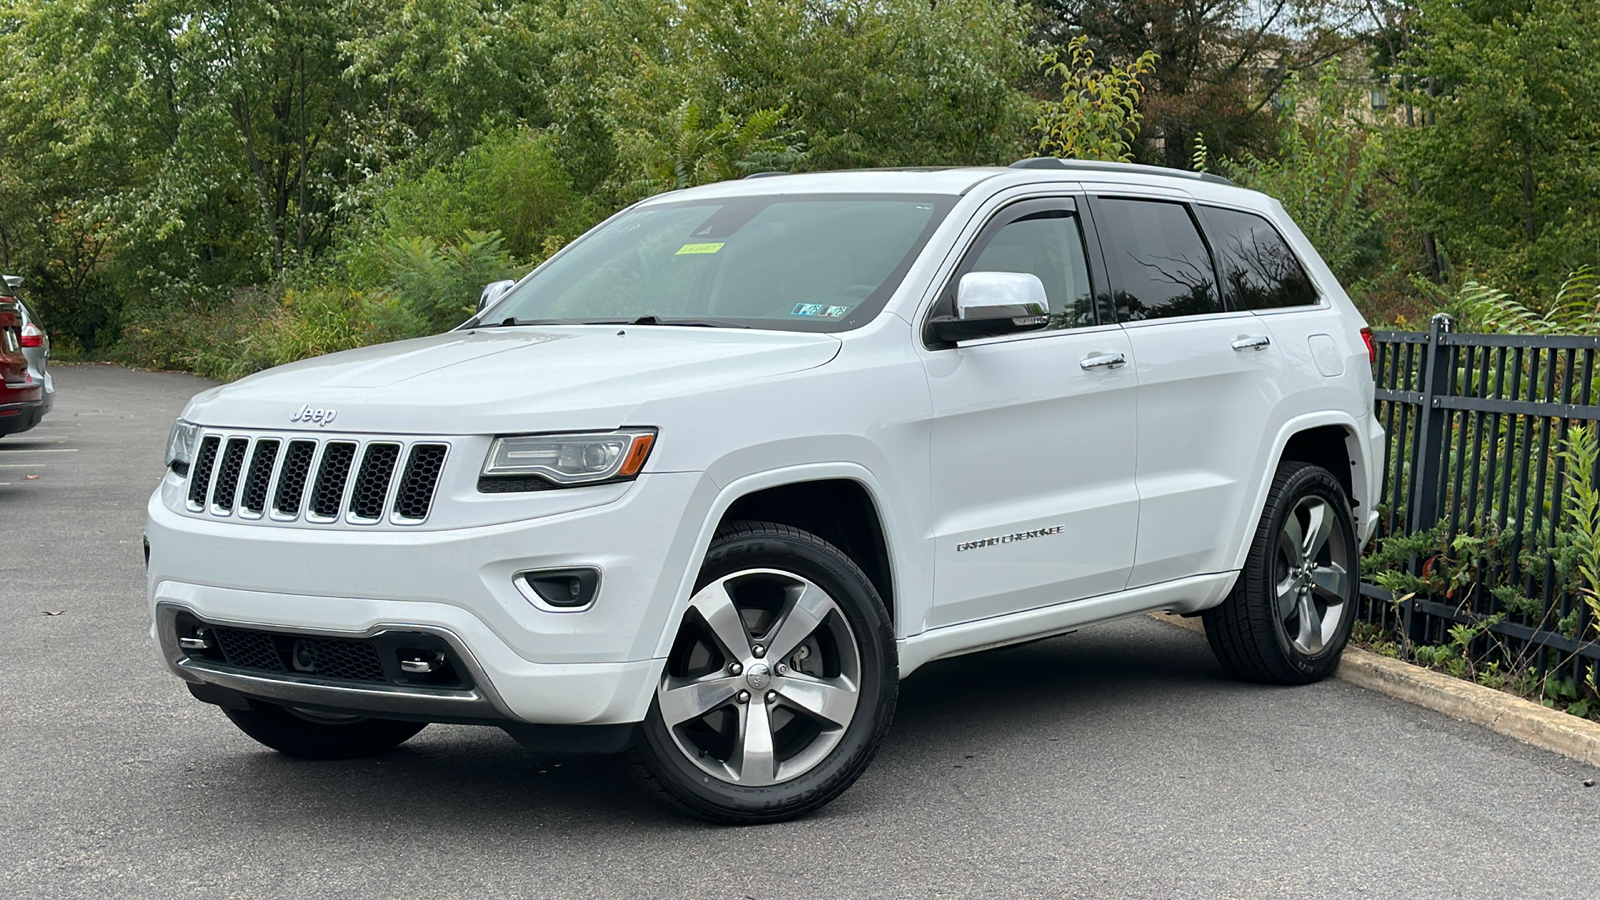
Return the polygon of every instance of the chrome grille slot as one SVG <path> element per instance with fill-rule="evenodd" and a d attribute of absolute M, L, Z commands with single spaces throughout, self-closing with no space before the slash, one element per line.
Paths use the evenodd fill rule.
<path fill-rule="evenodd" d="M 352 519 L 374 521 L 381 520 L 400 450 L 398 443 L 369 443 L 364 452 L 350 499 L 349 514 Z"/>
<path fill-rule="evenodd" d="M 419 522 L 427 517 L 447 451 L 447 446 L 442 444 L 415 444 L 411 450 L 400 488 L 395 499 L 394 514 L 397 521 Z"/>
<path fill-rule="evenodd" d="M 298 516 L 309 474 L 310 466 L 315 455 L 316 442 L 308 440 L 293 440 L 288 444 L 273 503 L 274 516 L 290 519 Z"/>
<path fill-rule="evenodd" d="M 280 441 L 273 439 L 264 439 L 256 442 L 245 481 L 244 491 L 239 503 L 241 515 L 259 517 L 264 511 L 269 487 L 281 445 Z"/>
<path fill-rule="evenodd" d="M 191 510 L 198 511 L 203 508 L 210 484 L 212 472 L 221 438 L 214 436 L 207 436 L 202 441 L 191 473 L 188 495 L 188 505 Z"/>
<path fill-rule="evenodd" d="M 251 433 L 225 429 L 202 434 L 185 488 L 185 507 L 189 513 L 271 524 L 303 523 L 318 526 L 417 526 L 428 518 L 450 446 L 442 441 L 409 442 L 405 439 L 343 435 L 325 437 Z"/>
<path fill-rule="evenodd" d="M 322 457 L 307 509 L 307 518 L 331 522 L 339 516 L 357 446 L 354 442 L 331 441 L 324 445 Z"/>
<path fill-rule="evenodd" d="M 233 510 L 240 476 L 250 441 L 246 438 L 234 437 L 227 440 L 221 459 L 211 496 L 211 512 L 217 515 L 230 515 Z"/>

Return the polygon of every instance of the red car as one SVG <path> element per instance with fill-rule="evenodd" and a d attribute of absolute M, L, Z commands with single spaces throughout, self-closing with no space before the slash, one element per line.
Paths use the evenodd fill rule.
<path fill-rule="evenodd" d="M 21 315 L 14 300 L 7 296 L 0 296 L 0 436 L 27 431 L 37 425 L 43 415 L 44 400 L 42 383 L 33 379 L 21 348 Z"/>

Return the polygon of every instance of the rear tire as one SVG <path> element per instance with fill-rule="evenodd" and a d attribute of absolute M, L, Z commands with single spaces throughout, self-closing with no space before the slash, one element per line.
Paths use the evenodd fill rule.
<path fill-rule="evenodd" d="M 868 766 L 887 730 L 897 699 L 897 662 L 889 616 L 872 582 L 848 556 L 819 537 L 788 526 L 762 522 L 734 522 L 720 529 L 708 552 L 652 704 L 629 757 L 631 772 L 652 794 L 683 812 L 718 823 L 753 824 L 795 819 L 822 806 L 847 789 Z"/>
<path fill-rule="evenodd" d="M 1334 670 L 1350 635 L 1359 594 L 1359 550 L 1348 500 L 1340 483 L 1325 468 L 1289 460 L 1279 466 L 1245 565 L 1225 602 L 1203 613 L 1205 632 L 1216 659 L 1231 673 L 1251 680 L 1281 684 L 1304 684 L 1321 680 Z"/>
<path fill-rule="evenodd" d="M 256 703 L 249 710 L 224 709 L 225 713 L 240 730 L 262 744 L 287 755 L 304 759 L 344 759 L 370 756 L 389 751 L 419 733 L 428 723 L 359 717 L 336 717 L 298 711 L 272 704 Z"/>

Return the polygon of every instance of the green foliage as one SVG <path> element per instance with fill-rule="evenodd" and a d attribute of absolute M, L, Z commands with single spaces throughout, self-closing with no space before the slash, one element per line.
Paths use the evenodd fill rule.
<path fill-rule="evenodd" d="M 1525 296 L 1526 304 L 1508 292 L 1476 281 L 1466 281 L 1449 302 L 1447 310 L 1455 316 L 1459 327 L 1465 330 L 1493 333 L 1560 334 L 1591 334 L 1600 332 L 1600 278 L 1592 269 L 1584 268 L 1571 274 L 1562 282 L 1548 302 L 1541 303 L 1538 299 Z"/>
<path fill-rule="evenodd" d="M 1592 423 L 1569 431 L 1566 445 L 1558 454 L 1567 462 L 1567 482 L 1569 527 L 1568 532 L 1575 551 L 1576 590 L 1589 609 L 1591 628 L 1600 639 L 1600 484 L 1596 484 L 1596 468 L 1600 458 L 1600 440 Z"/>
<path fill-rule="evenodd" d="M 1395 129 L 1393 142 L 1404 174 L 1417 188 L 1405 212 L 1434 234 L 1456 269 L 1506 289 L 1518 299 L 1553 295 L 1561 279 L 1580 267 L 1600 264 L 1600 246 L 1593 238 L 1600 226 L 1600 121 L 1593 111 L 1600 106 L 1600 18 L 1588 0 L 1418 0 L 1420 30 L 1412 56 L 1395 73 L 1415 88 L 1402 98 L 1418 110 L 1417 127 Z"/>
<path fill-rule="evenodd" d="M 1139 78 L 1151 72 L 1157 59 L 1154 52 L 1146 51 L 1127 67 L 1113 65 L 1103 72 L 1095 71 L 1095 56 L 1088 46 L 1088 38 L 1082 35 L 1068 42 L 1066 61 L 1055 48 L 1044 52 L 1043 67 L 1048 75 L 1061 80 L 1061 99 L 1042 103 L 1032 131 L 1038 136 L 1038 152 L 1044 156 L 1125 162 L 1132 159 L 1132 142 L 1143 118 L 1138 105 L 1144 90 Z"/>
<path fill-rule="evenodd" d="M 499 129 L 487 133 L 469 152 L 417 172 L 400 167 L 377 177 L 349 202 L 365 212 L 360 225 L 346 229 L 338 255 L 354 284 L 368 288 L 383 286 L 388 278 L 387 258 L 397 243 L 424 237 L 436 245 L 455 243 L 468 232 L 499 232 L 505 253 L 528 269 L 601 218 L 605 212 L 576 190 L 561 163 L 555 140 L 549 133 L 523 129 Z"/>
<path fill-rule="evenodd" d="M 702 127 L 727 115 L 741 127 L 763 111 L 784 110 L 785 128 L 805 136 L 806 168 L 993 163 L 1014 160 L 1026 127 L 1027 100 L 1014 87 L 1029 67 L 1025 20 L 1010 0 L 950 0 L 934 4 L 916 0 L 698 0 L 663 5 L 652 0 L 572 0 L 563 19 L 552 92 L 561 108 L 561 128 L 579 131 L 600 122 L 616 147 L 639 135 L 658 135 L 687 101 L 700 111 Z M 650 175 L 641 165 L 650 154 L 627 153 L 608 181 L 618 191 Z"/>
<path fill-rule="evenodd" d="M 1374 273 L 1381 260 L 1383 240 L 1369 192 L 1384 162 L 1382 142 L 1355 117 L 1356 93 L 1344 82 L 1336 59 L 1322 66 L 1313 91 L 1307 91 L 1298 74 L 1290 74 L 1280 93 L 1280 153 L 1266 158 L 1245 152 L 1241 161 L 1216 160 L 1217 170 L 1243 186 L 1258 190 L 1279 199 L 1343 285 L 1357 291 L 1360 280 Z M 1197 139 L 1196 158 L 1205 159 L 1207 154 L 1202 140 Z"/>
<path fill-rule="evenodd" d="M 757 171 L 787 171 L 803 165 L 806 158 L 802 137 L 795 133 L 779 134 L 784 123 L 782 109 L 758 109 L 741 123 L 725 110 L 708 123 L 699 103 L 686 100 L 659 124 L 618 136 L 623 165 L 641 174 L 626 192 L 631 195 L 646 196 L 663 191 L 684 188 L 742 176 Z"/>
<path fill-rule="evenodd" d="M 457 326 L 475 311 L 477 298 L 486 284 L 509 277 L 516 270 L 513 262 L 502 246 L 503 241 L 498 232 L 485 233 L 467 230 L 458 243 L 441 245 L 428 238 L 400 238 L 382 247 L 386 279 L 383 294 L 417 325 L 409 327 L 403 319 L 393 327 L 421 334 L 441 332 Z"/>

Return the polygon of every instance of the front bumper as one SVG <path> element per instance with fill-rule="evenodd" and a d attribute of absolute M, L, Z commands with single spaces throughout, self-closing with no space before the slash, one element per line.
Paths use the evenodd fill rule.
<path fill-rule="evenodd" d="M 153 637 L 168 668 L 191 684 L 206 684 L 289 705 L 455 721 L 502 721 L 555 725 L 621 724 L 642 720 L 649 707 L 662 663 L 655 655 L 692 554 L 694 528 L 662 527 L 709 505 L 715 487 L 698 473 L 648 475 L 619 500 L 602 506 L 501 525 L 406 532 L 267 527 L 184 516 L 165 507 L 159 490 L 148 507 L 149 587 Z M 218 625 L 336 638 L 362 638 L 390 630 L 427 633 L 445 641 L 472 674 L 470 691 L 381 685 L 330 684 L 285 673 L 245 672 L 192 657 L 179 647 L 173 622 L 181 612 Z M 541 609 L 516 587 L 515 574 L 528 569 L 596 565 L 604 573 L 594 606 L 576 613 Z"/>

